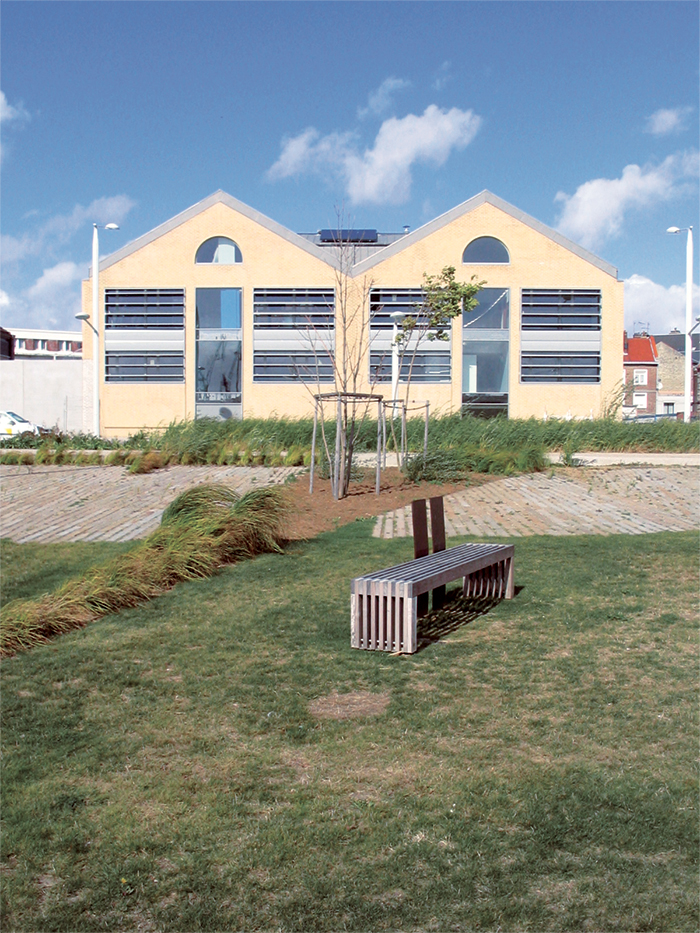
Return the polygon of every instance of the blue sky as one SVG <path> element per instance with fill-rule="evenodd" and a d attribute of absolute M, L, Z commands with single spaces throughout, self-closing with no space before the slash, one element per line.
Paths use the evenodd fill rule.
<path fill-rule="evenodd" d="M 2 126 L 2 318 L 5 326 L 72 328 L 90 258 L 92 222 L 118 222 L 121 230 L 101 235 L 101 252 L 109 253 L 220 188 L 296 232 L 337 225 L 336 208 L 343 207 L 349 225 L 392 231 L 417 227 L 486 188 L 616 265 L 626 284 L 626 324 L 648 323 L 656 333 L 684 324 L 685 236 L 667 236 L 666 227 L 694 225 L 696 293 L 700 244 L 698 197 L 699 6 L 686 0 L 422 2 L 250 2 L 2 0 L 0 115 Z"/>

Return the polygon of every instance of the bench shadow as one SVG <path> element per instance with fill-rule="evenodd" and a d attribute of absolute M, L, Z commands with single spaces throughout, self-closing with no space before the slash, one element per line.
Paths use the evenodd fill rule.
<path fill-rule="evenodd" d="M 417 622 L 417 652 L 421 651 L 462 627 L 470 624 L 479 618 L 485 615 L 502 602 L 503 597 L 465 597 L 459 589 L 447 594 L 446 601 L 440 609 L 432 609 L 424 616 L 419 618 Z"/>

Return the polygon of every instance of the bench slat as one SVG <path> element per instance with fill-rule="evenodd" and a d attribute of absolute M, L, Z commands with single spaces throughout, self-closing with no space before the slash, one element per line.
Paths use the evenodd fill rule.
<path fill-rule="evenodd" d="M 455 546 L 444 551 L 432 554 L 381 570 L 371 572 L 355 579 L 371 580 L 376 579 L 390 580 L 417 581 L 428 575 L 462 565 L 465 561 L 491 558 L 493 563 L 493 556 L 501 552 L 505 557 L 507 551 L 513 552 L 513 545 L 482 545 L 467 544 Z"/>
<path fill-rule="evenodd" d="M 514 590 L 513 581 L 514 545 L 464 544 L 356 578 L 351 583 L 351 645 L 358 648 L 413 653 L 417 650 L 417 620 L 419 613 L 420 598 L 456 579 L 463 578 L 465 596 L 512 598 Z"/>

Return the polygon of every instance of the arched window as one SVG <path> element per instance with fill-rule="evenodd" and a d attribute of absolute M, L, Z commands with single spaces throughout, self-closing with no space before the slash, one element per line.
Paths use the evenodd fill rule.
<path fill-rule="evenodd" d="M 471 241 L 467 246 L 464 251 L 462 259 L 463 263 L 483 264 L 494 263 L 509 263 L 509 255 L 506 247 L 499 239 L 489 236 L 482 236 Z"/>
<path fill-rule="evenodd" d="M 195 262 L 199 264 L 233 264 L 242 262 L 242 255 L 240 250 L 236 243 L 227 237 L 212 237 L 203 242 L 198 249 L 196 255 Z"/>

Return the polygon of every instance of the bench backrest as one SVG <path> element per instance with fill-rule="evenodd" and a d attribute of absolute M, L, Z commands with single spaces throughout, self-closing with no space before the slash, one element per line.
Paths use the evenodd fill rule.
<path fill-rule="evenodd" d="M 414 547 L 414 558 L 426 556 L 430 553 L 427 518 L 427 503 L 425 499 L 419 499 L 412 502 L 412 512 Z M 446 544 L 443 496 L 429 498 L 432 538 L 432 549 L 433 553 L 445 550 Z"/>

